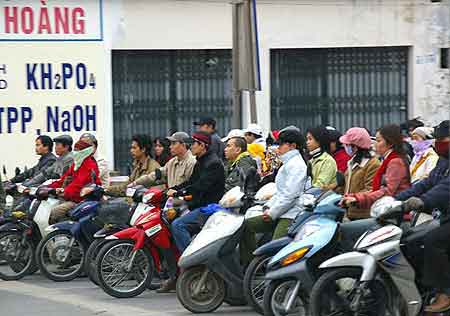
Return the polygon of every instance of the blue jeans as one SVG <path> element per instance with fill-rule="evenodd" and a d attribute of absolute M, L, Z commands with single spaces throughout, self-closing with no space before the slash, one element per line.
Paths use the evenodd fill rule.
<path fill-rule="evenodd" d="M 180 252 L 182 254 L 189 245 L 191 241 L 193 236 L 199 233 L 201 229 L 207 220 L 209 215 L 202 213 L 200 209 L 196 209 L 181 217 L 176 219 L 171 225 L 171 229 L 173 237 L 175 241 L 176 245 Z"/>

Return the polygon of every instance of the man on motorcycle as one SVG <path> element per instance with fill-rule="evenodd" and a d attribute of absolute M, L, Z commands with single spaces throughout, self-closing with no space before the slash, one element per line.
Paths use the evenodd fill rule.
<path fill-rule="evenodd" d="M 405 209 L 431 212 L 438 209 L 441 213 L 440 226 L 432 231 L 426 236 L 424 254 L 424 282 L 431 287 L 436 288 L 438 292 L 434 303 L 424 308 L 426 312 L 437 313 L 445 311 L 450 309 L 450 266 L 448 253 L 450 236 L 450 173 L 449 162 L 450 140 L 450 120 L 445 120 L 435 127 L 435 149 L 439 157 L 437 165 L 427 178 L 415 184 L 409 189 L 398 194 L 395 198 L 405 202 Z"/>
<path fill-rule="evenodd" d="M 257 167 L 256 161 L 253 159 L 247 151 L 247 145 L 246 140 L 242 137 L 231 137 L 227 142 L 225 149 L 225 156 L 228 162 L 226 169 L 225 192 L 226 192 L 237 186 L 243 187 L 242 179 L 241 175 L 246 175 L 248 171 L 252 167 L 256 169 Z"/>
<path fill-rule="evenodd" d="M 43 171 L 48 168 L 56 161 L 56 157 L 52 154 L 53 146 L 53 142 L 50 137 L 45 135 L 41 135 L 36 138 L 35 143 L 35 151 L 38 156 L 40 156 L 39 160 L 37 164 L 31 168 L 17 175 L 9 181 L 13 183 L 18 183 L 23 182 L 33 177 L 39 173 L 39 172 Z"/>
<path fill-rule="evenodd" d="M 209 147 L 209 151 L 216 153 L 219 158 L 222 159 L 224 154 L 224 145 L 221 139 L 218 135 L 216 131 L 216 120 L 211 117 L 204 117 L 199 120 L 192 123 L 196 126 L 198 131 L 202 133 L 206 133 L 210 135 L 211 139 L 211 143 Z"/>
<path fill-rule="evenodd" d="M 27 187 L 37 186 L 50 179 L 59 179 L 67 170 L 73 162 L 73 157 L 72 150 L 73 138 L 69 135 L 62 135 L 53 139 L 55 150 L 57 156 L 56 160 L 50 167 L 43 170 L 36 175 L 30 179 L 24 182 L 23 185 Z"/>
<path fill-rule="evenodd" d="M 211 138 L 208 133 L 198 132 L 192 135 L 193 144 L 191 148 L 192 154 L 197 157 L 197 162 L 194 167 L 192 175 L 188 181 L 171 189 L 167 193 L 168 196 L 179 196 L 192 195 L 192 201 L 188 202 L 189 208 L 191 212 L 175 220 L 171 226 L 172 235 L 181 254 L 185 250 L 191 241 L 193 235 L 199 232 L 210 215 L 203 213 L 200 208 L 219 201 L 224 192 L 225 178 L 224 168 L 222 163 L 216 153 L 208 150 L 211 143 Z M 176 279 L 172 278 L 163 284 L 159 292 L 167 292 L 175 289 Z"/>
<path fill-rule="evenodd" d="M 142 176 L 147 175 L 153 172 L 160 167 L 158 162 L 151 158 L 152 142 L 151 138 L 146 135 L 133 135 L 130 148 L 130 152 L 133 159 L 133 169 L 129 178 L 129 183 L 132 183 L 136 180 Z M 127 184 L 122 184 L 120 185 L 108 186 L 105 191 L 106 195 L 124 197 L 126 193 Z"/>
<path fill-rule="evenodd" d="M 252 254 L 256 247 L 255 233 L 265 233 L 274 231 L 273 239 L 277 239 L 286 235 L 290 224 L 297 214 L 302 209 L 297 204 L 299 198 L 305 190 L 308 184 L 307 165 L 301 154 L 305 146 L 305 141 L 302 135 L 298 129 L 285 129 L 280 133 L 278 141 L 279 143 L 278 151 L 283 164 L 279 170 L 275 180 L 277 190 L 273 197 L 269 200 L 263 208 L 264 212 L 262 216 L 254 217 L 247 220 L 244 224 L 244 233 L 240 244 L 241 258 L 241 262 L 245 267 L 252 261 Z"/>
<path fill-rule="evenodd" d="M 49 185 L 50 188 L 54 188 L 59 196 L 64 199 L 64 202 L 52 209 L 49 221 L 50 224 L 54 224 L 66 218 L 69 211 L 78 203 L 82 201 L 80 194 L 82 188 L 91 183 L 101 185 L 97 163 L 93 157 L 95 150 L 93 145 L 83 141 L 79 140 L 74 147 L 75 150 L 73 154 L 74 158 L 74 162 L 61 178 Z"/>
<path fill-rule="evenodd" d="M 184 132 L 176 132 L 171 136 L 166 138 L 170 141 L 170 151 L 173 158 L 168 161 L 166 165 L 146 175 L 140 177 L 128 185 L 129 187 L 133 187 L 137 185 L 143 185 L 146 187 L 163 183 L 170 189 L 187 181 L 188 181 L 192 174 L 197 159 L 194 157 L 189 149 L 189 144 L 190 138 L 188 134 Z"/>

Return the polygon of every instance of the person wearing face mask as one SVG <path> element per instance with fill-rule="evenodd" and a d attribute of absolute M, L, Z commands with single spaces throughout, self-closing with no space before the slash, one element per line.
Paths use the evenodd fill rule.
<path fill-rule="evenodd" d="M 422 127 L 418 127 L 412 131 L 411 135 L 411 139 L 410 143 L 413 149 L 414 155 L 410 167 L 411 178 L 411 182 L 414 183 L 423 179 L 426 178 L 435 167 L 437 163 L 439 157 L 438 156 L 432 147 L 433 143 L 432 137 L 433 130 L 432 128 Z"/>
<path fill-rule="evenodd" d="M 353 127 L 348 130 L 339 140 L 343 145 L 346 152 L 351 158 L 348 163 L 348 167 L 345 173 L 345 185 L 344 194 L 346 195 L 358 192 L 369 192 L 372 188 L 373 179 L 380 165 L 380 161 L 371 152 L 371 148 L 372 144 L 370 136 L 365 128 Z M 355 206 L 350 206 L 347 210 L 347 218 L 351 220 L 365 219 L 370 217 L 370 208 L 362 208 Z"/>
<path fill-rule="evenodd" d="M 435 145 L 435 149 L 439 157 L 436 167 L 431 172 L 428 177 L 416 183 L 409 189 L 400 193 L 395 196 L 396 200 L 404 201 L 404 209 L 407 211 L 413 210 L 431 213 L 435 210 L 439 210 L 441 214 L 440 219 L 440 225 L 428 233 L 425 238 L 424 257 L 424 280 L 425 284 L 433 288 L 437 289 L 436 300 L 429 306 L 425 307 L 424 312 L 437 313 L 446 311 L 450 309 L 450 266 L 448 252 L 450 237 L 450 169 L 449 162 L 450 140 L 450 120 L 445 120 L 435 127 L 434 135 L 436 140 Z"/>
<path fill-rule="evenodd" d="M 406 155 L 403 146 L 403 140 L 399 125 L 387 125 L 378 130 L 376 137 L 376 152 L 382 160 L 382 164 L 374 176 L 371 190 L 362 192 L 352 193 L 345 195 L 342 202 L 346 207 L 356 206 L 365 209 L 370 208 L 374 202 L 384 196 L 393 196 L 410 187 L 410 179 L 409 166 L 406 161 Z"/>
<path fill-rule="evenodd" d="M 93 134 L 89 133 L 85 133 L 80 136 L 80 140 L 81 140 L 90 144 L 94 146 L 94 152 L 93 157 L 95 160 L 97 164 L 100 173 L 99 176 L 103 187 L 107 187 L 110 183 L 110 173 L 109 164 L 107 160 L 99 154 L 98 149 L 98 142 L 96 138 Z"/>

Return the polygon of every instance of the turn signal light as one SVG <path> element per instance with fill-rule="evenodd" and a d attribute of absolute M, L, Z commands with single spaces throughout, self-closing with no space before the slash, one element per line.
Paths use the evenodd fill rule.
<path fill-rule="evenodd" d="M 290 264 L 299 260 L 304 257 L 304 256 L 310 249 L 309 247 L 305 247 L 292 253 L 284 259 L 281 261 L 281 265 L 284 266 L 286 266 Z"/>

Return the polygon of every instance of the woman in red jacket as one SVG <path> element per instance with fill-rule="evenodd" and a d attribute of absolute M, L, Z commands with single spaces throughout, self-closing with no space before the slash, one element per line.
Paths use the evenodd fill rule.
<path fill-rule="evenodd" d="M 371 191 L 367 192 L 352 193 L 344 197 L 343 202 L 346 205 L 355 205 L 363 209 L 370 208 L 375 201 L 384 196 L 393 196 L 410 187 L 410 178 L 409 167 L 406 160 L 400 127 L 396 125 L 387 125 L 378 130 L 376 136 L 376 153 L 382 158 L 382 163 L 374 177 Z"/>
<path fill-rule="evenodd" d="M 90 144 L 81 140 L 75 144 L 73 153 L 74 157 L 74 161 L 71 166 L 61 178 L 50 185 L 51 188 L 55 188 L 58 195 L 59 196 L 64 199 L 64 202 L 52 209 L 49 221 L 50 224 L 54 224 L 63 220 L 67 217 L 67 213 L 78 203 L 82 201 L 80 194 L 82 188 L 91 183 L 101 185 L 97 163 L 93 157 L 95 150 L 95 148 Z"/>

